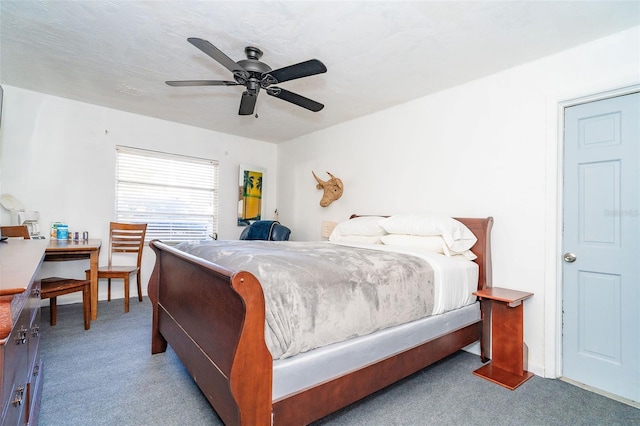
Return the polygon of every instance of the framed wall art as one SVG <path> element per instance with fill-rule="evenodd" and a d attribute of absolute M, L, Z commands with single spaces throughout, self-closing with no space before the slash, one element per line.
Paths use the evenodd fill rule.
<path fill-rule="evenodd" d="M 239 185 L 238 190 L 239 194 L 238 207 L 238 217 L 237 222 L 238 226 L 247 226 L 257 220 L 261 220 L 262 216 L 263 200 L 263 190 L 265 170 L 263 168 L 245 165 L 240 165 L 239 176 Z"/>

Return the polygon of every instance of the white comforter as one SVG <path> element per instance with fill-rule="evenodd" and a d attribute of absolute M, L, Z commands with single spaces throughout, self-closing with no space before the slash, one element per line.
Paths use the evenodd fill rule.
<path fill-rule="evenodd" d="M 422 258 L 430 264 L 434 271 L 435 284 L 434 307 L 432 315 L 439 314 L 465 306 L 475 302 L 476 298 L 472 293 L 476 291 L 479 277 L 479 266 L 463 256 L 449 256 L 415 248 L 404 248 L 379 244 L 350 243 L 340 242 L 335 244 L 408 254 Z"/>

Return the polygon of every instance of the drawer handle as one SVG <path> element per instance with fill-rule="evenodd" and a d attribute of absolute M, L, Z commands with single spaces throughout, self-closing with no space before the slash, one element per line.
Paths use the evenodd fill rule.
<path fill-rule="evenodd" d="M 32 327 L 32 329 L 31 333 L 32 337 L 38 337 L 39 335 L 39 325 L 36 325 Z"/>
<path fill-rule="evenodd" d="M 11 403 L 15 406 L 21 405 L 23 400 L 24 394 L 24 387 L 18 387 L 15 392 L 15 394 L 14 398 Z"/>
<path fill-rule="evenodd" d="M 40 364 L 36 364 L 34 367 L 33 374 L 34 378 L 36 376 L 38 376 L 40 367 Z"/>

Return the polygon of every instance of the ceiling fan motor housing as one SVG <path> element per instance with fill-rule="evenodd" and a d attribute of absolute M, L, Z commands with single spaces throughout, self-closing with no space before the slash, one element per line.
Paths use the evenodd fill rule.
<path fill-rule="evenodd" d="M 264 63 L 259 60 L 263 53 L 260 49 L 253 47 L 249 46 L 245 48 L 245 52 L 247 56 L 247 59 L 238 61 L 237 64 L 241 66 L 245 70 L 251 73 L 255 73 L 262 74 L 272 71 L 271 67 Z"/>
<path fill-rule="evenodd" d="M 268 65 L 258 60 L 262 57 L 263 53 L 260 49 L 252 46 L 246 46 L 245 52 L 247 59 L 238 61 L 237 64 L 241 66 L 246 72 L 246 73 L 234 73 L 234 77 L 237 82 L 246 86 L 249 93 L 255 94 L 259 91 L 260 87 L 267 87 L 261 84 L 264 74 L 265 74 L 273 70 Z M 246 78 L 247 73 L 250 76 Z"/>

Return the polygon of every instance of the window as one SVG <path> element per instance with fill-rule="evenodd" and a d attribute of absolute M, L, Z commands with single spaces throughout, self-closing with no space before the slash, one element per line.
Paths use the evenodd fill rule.
<path fill-rule="evenodd" d="M 218 223 L 218 161 L 169 154 L 125 147 L 116 147 L 116 220 L 120 222 L 147 224 L 146 240 L 159 239 L 167 242 L 174 241 L 201 240 L 210 238 L 217 233 Z"/>

